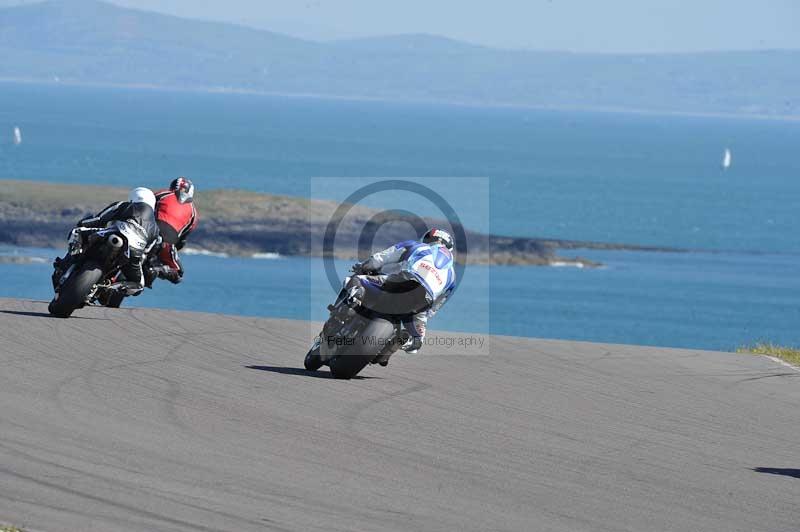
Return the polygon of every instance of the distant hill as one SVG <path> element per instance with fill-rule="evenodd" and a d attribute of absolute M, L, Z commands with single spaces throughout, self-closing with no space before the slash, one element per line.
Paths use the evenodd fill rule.
<path fill-rule="evenodd" d="M 7 79 L 251 91 L 347 97 L 502 105 L 525 105 L 561 108 L 648 110 L 667 112 L 754 114 L 800 117 L 800 51 L 721 52 L 688 54 L 622 55 L 498 50 L 428 35 L 405 35 L 320 43 L 229 24 L 191 20 L 124 8 L 94 0 L 62 0 L 0 8 L 0 78 Z"/>

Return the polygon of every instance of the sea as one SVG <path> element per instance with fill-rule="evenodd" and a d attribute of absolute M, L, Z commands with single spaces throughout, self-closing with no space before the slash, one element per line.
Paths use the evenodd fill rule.
<path fill-rule="evenodd" d="M 444 183 L 436 190 L 457 207 L 458 216 L 468 228 L 506 235 L 618 243 L 685 250 L 668 252 L 573 250 L 561 252 L 602 262 L 601 268 L 498 266 L 470 266 L 451 301 L 436 317 L 431 328 L 519 336 L 726 350 L 763 340 L 800 346 L 800 240 L 796 198 L 800 197 L 800 123 L 796 121 L 358 101 L 240 94 L 0 83 L 0 178 L 56 182 L 161 187 L 179 174 L 192 178 L 199 191 L 228 188 L 344 201 L 355 182 L 389 178 Z M 185 256 L 186 280 L 177 287 L 163 282 L 125 305 L 313 320 L 323 319 L 331 290 L 316 290 L 325 268 L 318 259 L 266 255 L 257 259 L 194 254 Z M 0 255 L 38 256 L 46 261 L 11 265 L 0 259 L 0 297 L 50 299 L 49 259 L 61 250 L 23 249 L 0 245 Z M 370 206 L 436 216 L 435 206 L 403 196 L 364 200 Z M 732 166 L 721 168 L 724 149 L 732 151 Z M 13 144 L 13 128 L 20 127 L 22 144 Z"/>

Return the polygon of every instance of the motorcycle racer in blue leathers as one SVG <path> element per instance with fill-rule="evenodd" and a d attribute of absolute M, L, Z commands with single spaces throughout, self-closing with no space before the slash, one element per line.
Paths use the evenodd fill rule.
<path fill-rule="evenodd" d="M 367 275 L 373 284 L 391 293 L 391 285 L 400 286 L 411 281 L 415 281 L 424 288 L 423 296 L 425 300 L 420 307 L 404 325 L 410 337 L 400 348 L 409 353 L 417 353 L 423 344 L 428 322 L 442 307 L 453 292 L 456 282 L 453 253 L 454 239 L 449 233 L 441 229 L 433 228 L 424 235 L 421 242 L 412 240 L 401 242 L 384 250 L 374 254 L 366 261 L 355 264 L 352 269 L 356 275 Z M 378 358 L 376 362 L 383 366 L 387 365 L 391 352 Z M 345 282 L 345 292 L 347 286 L 355 280 L 349 277 Z"/>

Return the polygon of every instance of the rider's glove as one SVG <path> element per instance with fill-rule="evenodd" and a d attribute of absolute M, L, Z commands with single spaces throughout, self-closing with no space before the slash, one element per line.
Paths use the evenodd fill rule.
<path fill-rule="evenodd" d="M 351 270 L 354 274 L 359 275 L 365 273 L 363 268 L 363 264 L 360 262 L 356 262 L 358 263 L 354 263 L 351 267 Z"/>

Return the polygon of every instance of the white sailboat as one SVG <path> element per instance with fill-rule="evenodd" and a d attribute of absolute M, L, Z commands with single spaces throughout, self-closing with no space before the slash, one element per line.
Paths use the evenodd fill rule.
<path fill-rule="evenodd" d="M 13 141 L 15 145 L 18 145 L 22 143 L 22 136 L 21 131 L 19 127 L 14 127 L 13 134 Z"/>
<path fill-rule="evenodd" d="M 724 153 L 721 165 L 723 169 L 728 169 L 731 165 L 731 153 L 730 149 L 726 148 L 724 152 Z"/>

